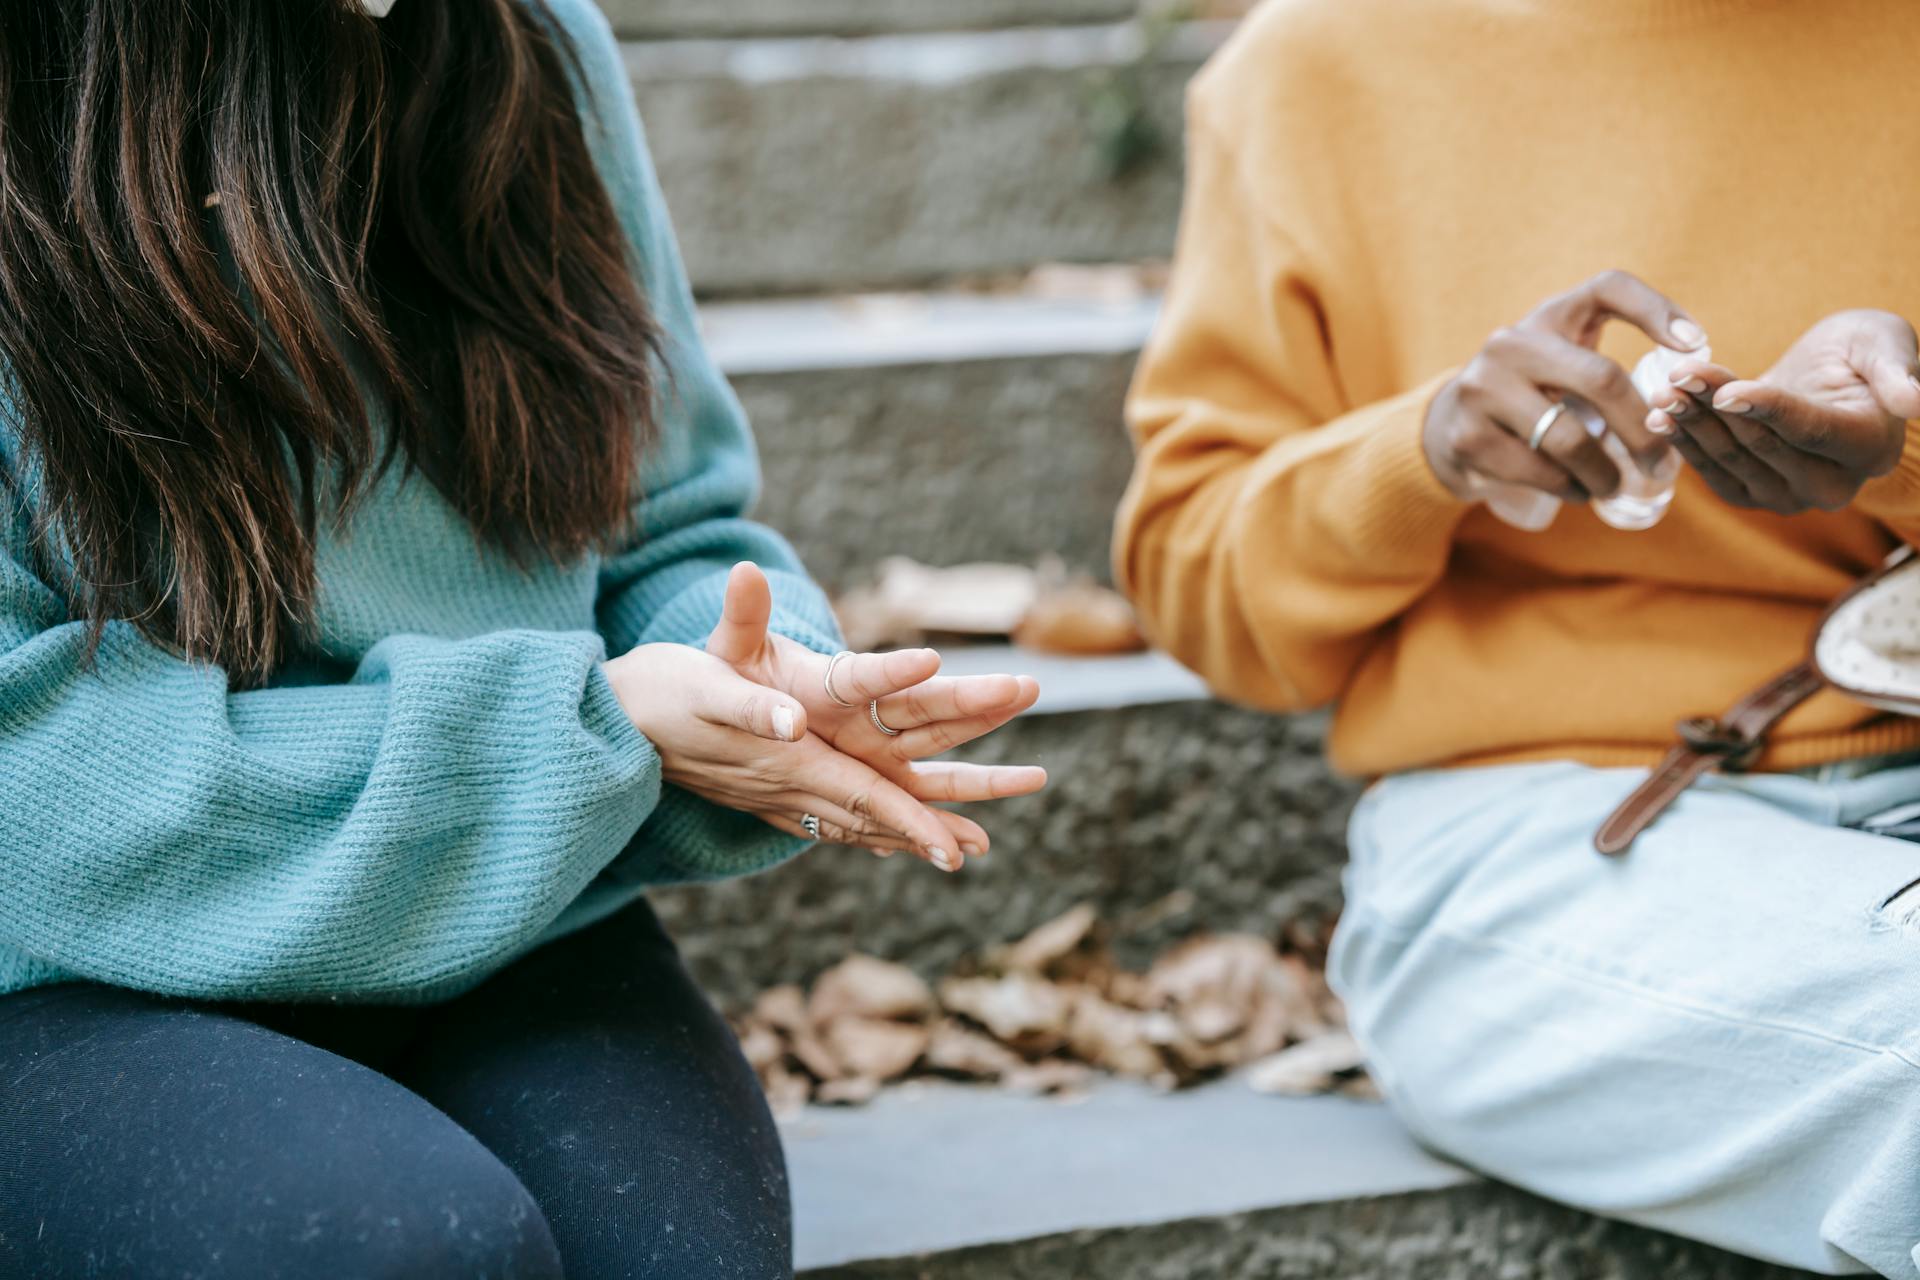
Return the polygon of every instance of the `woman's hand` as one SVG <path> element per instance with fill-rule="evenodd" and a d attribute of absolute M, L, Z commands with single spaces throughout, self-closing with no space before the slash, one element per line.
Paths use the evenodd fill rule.
<path fill-rule="evenodd" d="M 1613 494 L 1621 483 L 1618 469 L 1574 412 L 1560 412 L 1536 442 L 1535 431 L 1564 395 L 1576 396 L 1594 407 L 1620 442 L 1650 472 L 1669 446 L 1647 423 L 1648 410 L 1623 367 L 1594 350 L 1607 320 L 1619 319 L 1636 326 L 1655 342 L 1681 352 L 1700 348 L 1706 335 L 1676 304 L 1631 274 L 1611 270 L 1544 302 L 1517 325 L 1495 332 L 1459 376 L 1445 386 L 1430 405 L 1424 426 L 1424 448 L 1435 475 L 1459 498 L 1476 501 L 1487 496 L 1489 486 L 1520 487 L 1576 503 Z"/>
<path fill-rule="evenodd" d="M 978 828 L 957 815 L 932 810 L 866 765 L 807 732 L 807 711 L 793 697 L 748 680 L 719 658 L 690 646 L 668 643 L 641 646 L 604 664 L 605 673 L 630 720 L 653 744 L 661 759 L 664 780 L 720 805 L 755 815 L 789 834 L 803 835 L 800 818 L 809 813 L 821 819 L 821 838 L 889 850 L 909 849 L 944 870 L 957 870 L 962 863 L 955 849 Z"/>
<path fill-rule="evenodd" d="M 1034 793 L 1046 785 L 1046 771 L 1032 766 L 981 766 L 954 762 L 918 763 L 994 730 L 1034 704 L 1040 689 L 1030 677 L 991 675 L 938 679 L 939 654 L 929 649 L 851 655 L 837 663 L 767 629 L 773 603 L 768 582 L 756 566 L 741 563 L 730 575 L 722 620 L 709 639 L 707 649 L 749 680 L 784 692 L 804 706 L 812 732 L 922 801 L 953 803 L 1001 799 Z M 977 857 L 988 848 L 985 832 L 976 827 L 961 852 Z M 875 711 L 892 735 L 873 724 Z M 833 689 L 826 684 L 831 665 Z"/>
<path fill-rule="evenodd" d="M 1838 510 L 1849 504 L 1868 480 L 1894 470 L 1905 447 L 1907 421 L 1920 417 L 1919 361 L 1914 326 L 1890 312 L 1860 310 L 1837 313 L 1818 322 L 1759 380 L 1740 380 L 1725 368 L 1702 361 L 1687 361 L 1673 371 L 1674 389 L 1658 397 L 1647 423 L 1655 431 L 1674 431 L 1675 446 L 1719 496 L 1733 505 L 1791 514 L 1811 509 Z"/>

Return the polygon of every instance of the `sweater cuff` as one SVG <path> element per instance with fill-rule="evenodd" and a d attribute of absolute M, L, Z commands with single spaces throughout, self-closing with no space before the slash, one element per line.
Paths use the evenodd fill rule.
<path fill-rule="evenodd" d="M 1450 372 L 1420 386 L 1352 412 L 1333 424 L 1301 436 L 1282 438 L 1255 467 L 1243 516 L 1261 528 L 1272 518 L 1299 519 L 1305 512 L 1294 508 L 1277 514 L 1271 506 L 1275 480 L 1310 461 L 1316 464 L 1309 511 L 1320 526 L 1315 538 L 1331 536 L 1344 551 L 1378 572 L 1413 555 L 1424 560 L 1434 546 L 1449 542 L 1457 525 L 1474 504 L 1456 496 L 1434 475 L 1423 445 L 1424 422 L 1431 400 L 1454 374 Z"/>
<path fill-rule="evenodd" d="M 1907 423 L 1905 442 L 1901 458 L 1892 472 L 1869 481 L 1854 499 L 1854 508 L 1886 524 L 1898 526 L 1904 534 L 1920 522 L 1920 421 Z"/>
<path fill-rule="evenodd" d="M 1361 441 L 1346 475 L 1361 480 L 1352 496 L 1356 521 L 1375 531 L 1375 536 L 1393 545 L 1424 544 L 1437 535 L 1448 536 L 1475 503 L 1456 496 L 1437 477 L 1424 449 L 1424 426 L 1432 400 L 1458 373 L 1452 370 L 1379 406 L 1383 420 Z"/>

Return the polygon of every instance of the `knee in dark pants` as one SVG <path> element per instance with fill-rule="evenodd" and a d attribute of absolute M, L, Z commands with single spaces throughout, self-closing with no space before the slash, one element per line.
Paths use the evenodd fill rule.
<path fill-rule="evenodd" d="M 565 1272 L 548 1222 L 531 1195 L 505 1166 L 482 1152 L 448 1163 L 442 1181 L 401 1188 L 391 1204 L 369 1203 L 363 1213 L 361 1231 L 343 1223 L 344 1230 L 325 1233 L 314 1241 L 325 1261 L 309 1270 L 295 1269 L 293 1275 L 378 1277 L 382 1280 L 436 1280 L 440 1277 L 497 1280 L 560 1280 Z"/>

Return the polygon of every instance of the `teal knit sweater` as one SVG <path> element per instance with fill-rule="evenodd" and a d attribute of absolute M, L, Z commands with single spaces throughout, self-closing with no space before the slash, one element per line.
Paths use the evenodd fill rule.
<path fill-rule="evenodd" d="M 224 672 L 178 659 L 120 623 L 110 624 L 93 668 L 83 665 L 85 632 L 59 586 L 27 571 L 28 512 L 0 515 L 0 993 L 72 978 L 197 998 L 422 1002 L 453 996 L 539 943 L 594 922 L 654 885 L 756 872 L 803 847 L 764 824 L 663 785 L 657 752 L 624 716 L 598 664 L 649 641 L 701 643 L 717 619 L 728 567 L 747 558 L 770 570 L 779 632 L 826 653 L 838 639 L 824 600 L 778 535 L 743 518 L 758 488 L 757 462 L 740 408 L 698 340 L 693 306 L 614 38 L 591 0 L 549 0 L 581 52 L 587 136 L 633 245 L 646 292 L 667 332 L 671 376 L 662 441 L 646 460 L 632 546 L 576 565 L 529 572 L 483 549 L 430 484 L 392 472 L 345 528 L 320 544 L 316 654 L 269 689 L 230 693 Z M 34 486 L 12 430 L 0 424 L 0 458 L 32 504 Z"/>

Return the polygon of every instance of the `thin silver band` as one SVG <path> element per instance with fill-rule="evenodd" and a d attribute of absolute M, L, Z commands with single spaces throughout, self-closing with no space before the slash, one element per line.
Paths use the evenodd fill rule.
<path fill-rule="evenodd" d="M 880 732 L 889 737 L 899 736 L 901 731 L 890 728 L 883 722 L 878 709 L 878 699 L 869 702 L 869 713 L 871 721 Z"/>
<path fill-rule="evenodd" d="M 821 839 L 821 826 L 820 819 L 815 815 L 808 813 L 802 816 L 800 824 L 810 839 L 817 841 Z"/>
<path fill-rule="evenodd" d="M 844 660 L 850 659 L 856 656 L 853 652 L 844 650 L 835 654 L 830 660 L 824 676 L 825 692 L 832 702 L 841 707 L 850 709 L 857 707 L 857 703 L 842 698 L 836 690 L 833 682 L 833 678 L 838 665 Z"/>
<path fill-rule="evenodd" d="M 1529 448 L 1535 451 L 1540 449 L 1545 437 L 1563 413 L 1567 411 L 1567 405 L 1563 400 L 1553 404 L 1539 416 L 1534 425 L 1528 441 Z"/>

